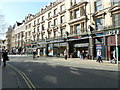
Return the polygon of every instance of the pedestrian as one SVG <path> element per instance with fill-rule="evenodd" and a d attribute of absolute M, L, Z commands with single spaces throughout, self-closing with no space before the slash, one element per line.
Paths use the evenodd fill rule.
<path fill-rule="evenodd" d="M 82 53 L 79 49 L 78 51 L 78 54 L 80 59 L 82 59 Z"/>
<path fill-rule="evenodd" d="M 4 68 L 6 65 L 6 61 L 10 60 L 9 59 L 7 50 L 3 50 L 2 52 L 3 64 Z"/>
<path fill-rule="evenodd" d="M 64 55 L 65 60 L 67 60 L 67 52 L 65 48 Z"/>
<path fill-rule="evenodd" d="M 97 54 L 98 57 L 97 62 L 101 63 L 100 62 L 104 63 L 103 62 L 101 58 L 101 50 L 99 50 L 98 49 Z"/>
<path fill-rule="evenodd" d="M 33 59 L 35 59 L 36 55 L 36 50 L 33 50 Z"/>

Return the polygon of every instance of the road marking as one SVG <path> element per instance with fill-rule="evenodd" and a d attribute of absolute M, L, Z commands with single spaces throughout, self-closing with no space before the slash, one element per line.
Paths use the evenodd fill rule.
<path fill-rule="evenodd" d="M 30 80 L 24 73 L 13 66 L 9 64 L 8 64 L 13 70 L 19 73 L 24 80 L 30 90 L 36 90 L 35 86 L 33 84 Z"/>

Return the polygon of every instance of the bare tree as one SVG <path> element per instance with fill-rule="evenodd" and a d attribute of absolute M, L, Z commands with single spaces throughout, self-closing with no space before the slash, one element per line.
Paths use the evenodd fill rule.
<path fill-rule="evenodd" d="M 4 19 L 4 15 L 0 13 L 0 38 L 1 40 L 4 36 L 6 31 L 7 24 L 6 24 Z"/>

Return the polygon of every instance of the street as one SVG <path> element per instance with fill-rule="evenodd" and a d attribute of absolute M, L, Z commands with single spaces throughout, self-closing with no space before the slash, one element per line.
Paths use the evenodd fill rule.
<path fill-rule="evenodd" d="M 94 61 L 90 61 L 88 62 L 81 60 L 78 59 L 74 60 L 71 59 L 65 60 L 62 58 L 44 57 L 40 57 L 34 60 L 29 56 L 10 56 L 10 60 L 11 61 L 7 62 L 7 66 L 2 68 L 3 74 L 3 81 L 2 79 L 3 86 L 1 87 L 6 88 L 117 88 L 118 86 L 118 73 L 117 71 L 118 69 L 116 65 L 112 65 L 105 63 L 98 63 Z M 6 76 L 5 74 L 9 72 L 13 76 L 15 76 L 15 80 L 17 80 L 17 81 L 9 81 L 10 80 L 8 77 L 6 80 Z M 5 70 L 10 69 L 8 72 Z M 11 82 L 11 85 L 6 83 L 10 83 Z M 17 83 L 15 87 L 15 85 L 14 83 Z M 8 80 L 9 82 L 7 82 Z M 13 83 L 14 85 L 12 85 Z"/>

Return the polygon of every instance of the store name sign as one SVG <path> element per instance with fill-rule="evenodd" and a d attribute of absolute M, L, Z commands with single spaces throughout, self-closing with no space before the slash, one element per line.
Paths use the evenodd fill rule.
<path fill-rule="evenodd" d="M 114 30 L 106 32 L 106 35 L 111 35 L 120 34 L 120 30 Z"/>

